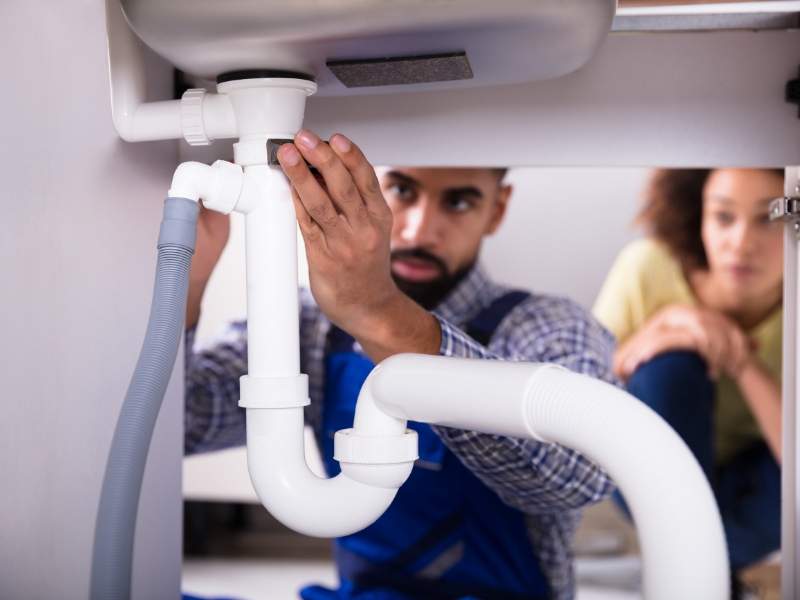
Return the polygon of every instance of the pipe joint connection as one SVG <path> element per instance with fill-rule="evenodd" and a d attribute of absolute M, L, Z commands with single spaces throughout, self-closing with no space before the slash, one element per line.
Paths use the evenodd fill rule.
<path fill-rule="evenodd" d="M 304 374 L 300 374 L 289 377 L 261 377 L 245 375 L 240 378 L 240 400 L 238 405 L 243 408 L 252 409 L 275 409 L 303 407 L 310 404 L 308 389 L 308 376 Z"/>
<path fill-rule="evenodd" d="M 212 142 L 207 134 L 203 120 L 203 103 L 206 92 L 204 88 L 186 90 L 182 96 L 180 102 L 180 107 L 181 127 L 185 141 L 190 145 L 195 146 L 208 145 Z"/>
<path fill-rule="evenodd" d="M 398 435 L 366 435 L 351 428 L 337 431 L 334 438 L 334 459 L 339 461 L 343 473 L 356 481 L 370 486 L 394 489 L 399 488 L 409 477 L 415 461 L 418 457 L 418 437 L 416 432 L 408 429 Z"/>
<path fill-rule="evenodd" d="M 203 87 L 186 90 L 182 96 L 180 102 L 180 117 L 182 134 L 187 143 L 193 146 L 209 145 L 215 139 L 234 137 L 237 133 L 237 126 L 233 108 L 228 97 L 220 94 L 208 93 Z"/>
<path fill-rule="evenodd" d="M 202 199 L 204 207 L 225 214 L 230 213 L 236 206 L 242 191 L 244 175 L 240 167 L 227 161 L 218 160 L 210 166 L 197 162 L 189 162 L 181 163 L 176 169 L 168 195 L 172 197 L 181 197 L 196 201 Z"/>

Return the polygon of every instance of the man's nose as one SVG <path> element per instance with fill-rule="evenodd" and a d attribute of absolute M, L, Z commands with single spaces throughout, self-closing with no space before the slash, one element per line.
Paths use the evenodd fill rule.
<path fill-rule="evenodd" d="M 437 217 L 433 206 L 426 202 L 410 208 L 406 212 L 403 227 L 401 232 L 402 240 L 412 246 L 427 247 L 435 245 L 439 234 L 438 229 Z"/>

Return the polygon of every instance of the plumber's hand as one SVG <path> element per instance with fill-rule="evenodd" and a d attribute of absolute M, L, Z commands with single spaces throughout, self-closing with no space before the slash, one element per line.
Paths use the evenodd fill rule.
<path fill-rule="evenodd" d="M 374 361 L 398 352 L 417 352 L 438 353 L 440 336 L 439 321 L 399 291 L 390 275 L 390 242 L 392 215 L 382 194 L 373 168 L 356 145 L 341 134 L 333 135 L 329 145 L 310 132 L 303 129 L 295 138 L 294 144 L 284 144 L 278 153 L 278 159 L 292 186 L 297 219 L 305 242 L 312 293 L 324 314 L 334 323 L 355 337 Z M 302 158 L 319 170 L 321 180 L 316 179 Z"/>

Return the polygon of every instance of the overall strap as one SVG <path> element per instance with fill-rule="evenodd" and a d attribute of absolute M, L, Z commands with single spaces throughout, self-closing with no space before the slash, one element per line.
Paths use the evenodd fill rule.
<path fill-rule="evenodd" d="M 343 352 L 349 352 L 353 350 L 353 346 L 355 342 L 354 338 L 349 334 L 335 325 L 331 324 L 331 325 L 326 338 L 326 353 Z"/>
<path fill-rule="evenodd" d="M 494 300 L 475 317 L 466 324 L 465 331 L 476 341 L 482 345 L 487 346 L 499 325 L 512 311 L 517 306 L 530 297 L 530 293 L 522 290 L 512 290 Z"/>

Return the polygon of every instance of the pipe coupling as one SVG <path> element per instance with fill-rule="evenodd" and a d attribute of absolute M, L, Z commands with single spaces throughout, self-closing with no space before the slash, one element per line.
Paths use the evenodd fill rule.
<path fill-rule="evenodd" d="M 203 106 L 206 90 L 202 88 L 196 89 L 189 89 L 185 91 L 180 100 L 180 108 L 181 126 L 184 138 L 187 143 L 193 146 L 209 145 L 211 141 L 205 130 L 203 114 Z"/>
<path fill-rule="evenodd" d="M 250 409 L 266 409 L 303 407 L 310 404 L 308 392 L 308 375 L 300 374 L 295 376 L 285 377 L 255 377 L 246 374 L 240 378 L 240 396 L 239 407 Z"/>
<path fill-rule="evenodd" d="M 350 428 L 337 431 L 334 438 L 334 459 L 339 462 L 343 473 L 352 479 L 367 485 L 392 489 L 400 487 L 408 477 L 418 456 L 418 437 L 415 431 L 408 429 L 400 435 L 365 435 Z"/>

